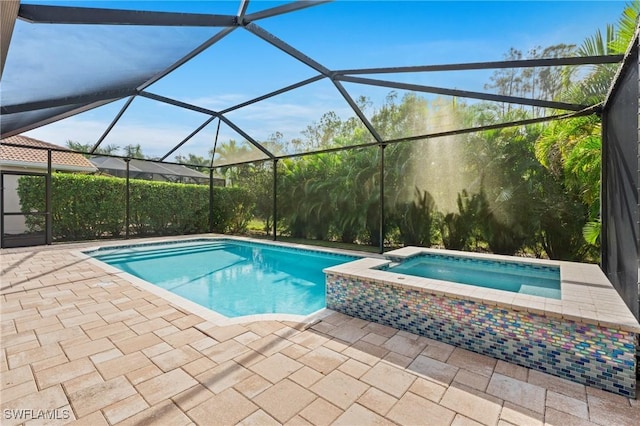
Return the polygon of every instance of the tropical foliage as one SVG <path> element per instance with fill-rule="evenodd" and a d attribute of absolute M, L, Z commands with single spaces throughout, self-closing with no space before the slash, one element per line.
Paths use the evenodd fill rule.
<path fill-rule="evenodd" d="M 583 228 L 584 239 L 594 246 L 598 244 L 600 229 L 599 204 L 600 184 L 601 121 L 596 115 L 551 123 L 536 143 L 536 155 L 540 162 L 546 167 L 559 179 L 563 179 L 567 187 L 582 200 L 588 211 L 588 219 Z M 607 25 L 604 35 L 598 30 L 591 37 L 587 38 L 577 50 L 576 55 L 583 56 L 619 54 L 625 53 L 637 29 L 640 2 L 636 0 L 625 6 L 617 25 Z M 567 86 L 561 94 L 563 100 L 580 104 L 597 104 L 603 101 L 618 68 L 614 65 L 605 64 L 593 67 L 584 78 L 572 85 Z"/>

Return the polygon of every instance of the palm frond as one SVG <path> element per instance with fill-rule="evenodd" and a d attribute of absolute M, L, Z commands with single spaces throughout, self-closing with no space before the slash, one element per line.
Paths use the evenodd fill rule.
<path fill-rule="evenodd" d="M 606 32 L 604 38 L 599 28 L 594 34 L 583 41 L 577 51 L 578 56 L 596 56 L 607 55 L 611 53 L 609 50 L 611 44 L 615 39 L 615 29 L 613 25 L 609 24 L 606 27 Z"/>
<path fill-rule="evenodd" d="M 596 245 L 601 233 L 601 221 L 594 221 L 592 222 L 587 222 L 583 228 L 582 232 L 584 240 L 592 245 Z"/>
<path fill-rule="evenodd" d="M 638 22 L 638 17 L 640 13 L 640 0 L 635 0 L 627 4 L 618 22 L 618 30 L 615 39 L 611 41 L 610 46 L 611 53 L 625 53 L 637 30 Z"/>

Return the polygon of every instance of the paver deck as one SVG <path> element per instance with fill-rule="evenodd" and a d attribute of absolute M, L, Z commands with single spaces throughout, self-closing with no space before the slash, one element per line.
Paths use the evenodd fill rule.
<path fill-rule="evenodd" d="M 311 324 L 288 321 L 261 321 L 219 326 L 70 253 L 88 244 L 0 250 L 2 270 L 0 291 L 1 355 L 0 361 L 2 425 L 37 424 L 135 425 L 140 424 L 223 424 L 356 425 L 360 424 L 455 425 L 477 424 L 494 425 L 640 425 L 640 401 L 632 400 L 484 356 L 429 339 L 337 313 Z"/>

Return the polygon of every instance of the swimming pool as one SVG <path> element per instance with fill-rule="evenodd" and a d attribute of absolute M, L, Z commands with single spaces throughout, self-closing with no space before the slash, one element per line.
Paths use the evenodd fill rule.
<path fill-rule="evenodd" d="M 524 262 L 512 262 L 489 260 L 458 256 L 424 253 L 399 263 L 388 267 L 388 271 L 403 274 L 495 289 L 556 299 L 561 299 L 560 278 L 560 268 L 556 266 L 535 265 Z"/>
<path fill-rule="evenodd" d="M 278 246 L 269 244 L 222 239 L 207 239 L 177 243 L 150 244 L 98 249 L 87 254 L 105 263 L 230 318 L 269 313 L 307 315 L 326 307 L 324 268 L 359 259 L 355 256 Z"/>

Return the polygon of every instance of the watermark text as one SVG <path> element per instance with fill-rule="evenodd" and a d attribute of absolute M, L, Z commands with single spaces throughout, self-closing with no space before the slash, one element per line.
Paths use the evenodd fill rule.
<path fill-rule="evenodd" d="M 7 420 L 12 419 L 28 421 L 29 420 L 66 420 L 71 418 L 71 410 L 67 408 L 68 409 L 44 409 L 46 410 L 38 409 L 3 409 L 3 418 Z"/>

